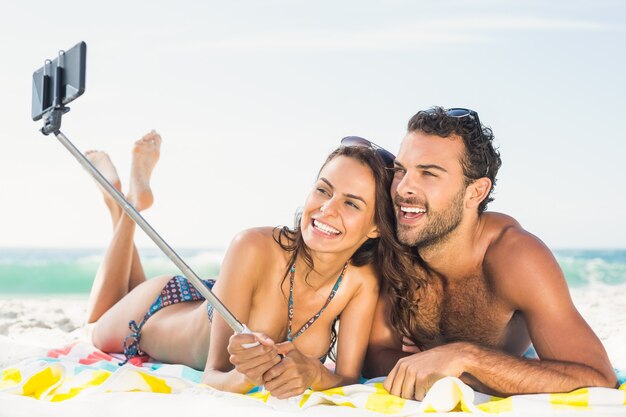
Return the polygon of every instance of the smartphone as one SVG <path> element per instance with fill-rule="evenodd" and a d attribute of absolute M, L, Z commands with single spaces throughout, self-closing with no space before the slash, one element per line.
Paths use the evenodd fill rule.
<path fill-rule="evenodd" d="M 66 51 L 59 53 L 58 57 L 50 61 L 47 60 L 43 67 L 40 68 L 33 73 L 32 106 L 32 119 L 36 121 L 42 118 L 43 114 L 54 107 L 59 104 L 65 105 L 83 94 L 85 90 L 86 58 L 86 42 L 81 42 Z"/>

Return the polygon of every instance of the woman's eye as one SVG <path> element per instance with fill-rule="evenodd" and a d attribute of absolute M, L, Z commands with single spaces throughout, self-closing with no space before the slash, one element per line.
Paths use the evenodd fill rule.
<path fill-rule="evenodd" d="M 423 175 L 428 176 L 436 177 L 436 175 L 429 171 L 423 171 Z"/>
<path fill-rule="evenodd" d="M 329 195 L 328 191 L 326 189 L 319 187 L 321 188 L 317 188 L 316 191 L 321 194 L 328 195 Z"/>
<path fill-rule="evenodd" d="M 358 205 L 351 201 L 346 201 L 345 204 L 351 207 L 358 209 L 360 209 L 360 207 Z"/>

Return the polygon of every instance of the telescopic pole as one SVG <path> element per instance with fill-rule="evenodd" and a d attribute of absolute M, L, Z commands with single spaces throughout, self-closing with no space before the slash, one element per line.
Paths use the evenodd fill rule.
<path fill-rule="evenodd" d="M 122 194 L 110 184 L 107 180 L 90 162 L 70 141 L 59 129 L 53 132 L 57 138 L 90 174 L 106 191 L 118 204 L 124 211 L 153 241 L 174 264 L 179 268 L 182 273 L 192 284 L 198 291 L 214 308 L 218 313 L 236 333 L 245 333 L 249 332 L 246 326 L 237 320 L 233 314 L 226 307 L 201 280 L 196 274 L 168 244 L 163 239 L 141 215 L 132 204 L 128 202 Z M 58 115 L 49 115 L 52 117 L 61 117 Z"/>
<path fill-rule="evenodd" d="M 65 71 L 65 52 L 60 50 L 54 75 L 49 72 L 52 61 L 46 59 L 41 76 L 41 100 L 40 104 L 42 108 L 36 110 L 43 110 L 49 108 L 43 115 L 44 126 L 40 130 L 45 136 L 53 133 L 65 147 L 116 202 L 133 221 L 146 233 L 161 250 L 180 270 L 189 281 L 236 333 L 250 333 L 249 329 L 237 319 L 201 280 L 195 273 L 169 245 L 161 237 L 119 191 L 112 186 L 108 181 L 70 141 L 60 130 L 63 114 L 70 110 L 63 103 L 67 87 L 64 83 Z M 242 345 L 247 348 L 255 346 L 260 342 L 255 342 Z M 39 120 L 35 115 L 33 120 Z M 53 80 L 54 84 L 50 85 Z"/>

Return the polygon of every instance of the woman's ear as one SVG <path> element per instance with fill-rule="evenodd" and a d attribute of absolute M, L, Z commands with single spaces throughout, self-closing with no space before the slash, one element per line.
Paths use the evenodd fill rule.
<path fill-rule="evenodd" d="M 473 181 L 467 188 L 466 193 L 466 206 L 469 208 L 474 208 L 478 207 L 483 200 L 488 196 L 491 189 L 491 179 L 483 177 Z"/>
<path fill-rule="evenodd" d="M 380 235 L 377 227 L 375 225 L 370 232 L 366 235 L 369 239 L 374 239 L 379 237 Z"/>

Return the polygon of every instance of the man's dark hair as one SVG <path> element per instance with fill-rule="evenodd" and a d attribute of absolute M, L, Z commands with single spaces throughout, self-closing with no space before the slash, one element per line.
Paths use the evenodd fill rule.
<path fill-rule="evenodd" d="M 501 164 L 500 154 L 493 144 L 494 136 L 491 128 L 479 125 L 471 114 L 463 117 L 455 117 L 447 114 L 447 110 L 441 107 L 434 107 L 428 110 L 420 111 L 411 118 L 408 123 L 408 132 L 420 131 L 427 134 L 434 135 L 446 138 L 456 134 L 461 137 L 465 146 L 465 154 L 461 160 L 466 186 L 475 180 L 484 177 L 490 178 L 492 184 L 488 195 L 479 205 L 478 210 L 479 214 L 485 211 L 488 203 L 494 200 L 492 196 L 496 182 L 496 177 Z"/>

